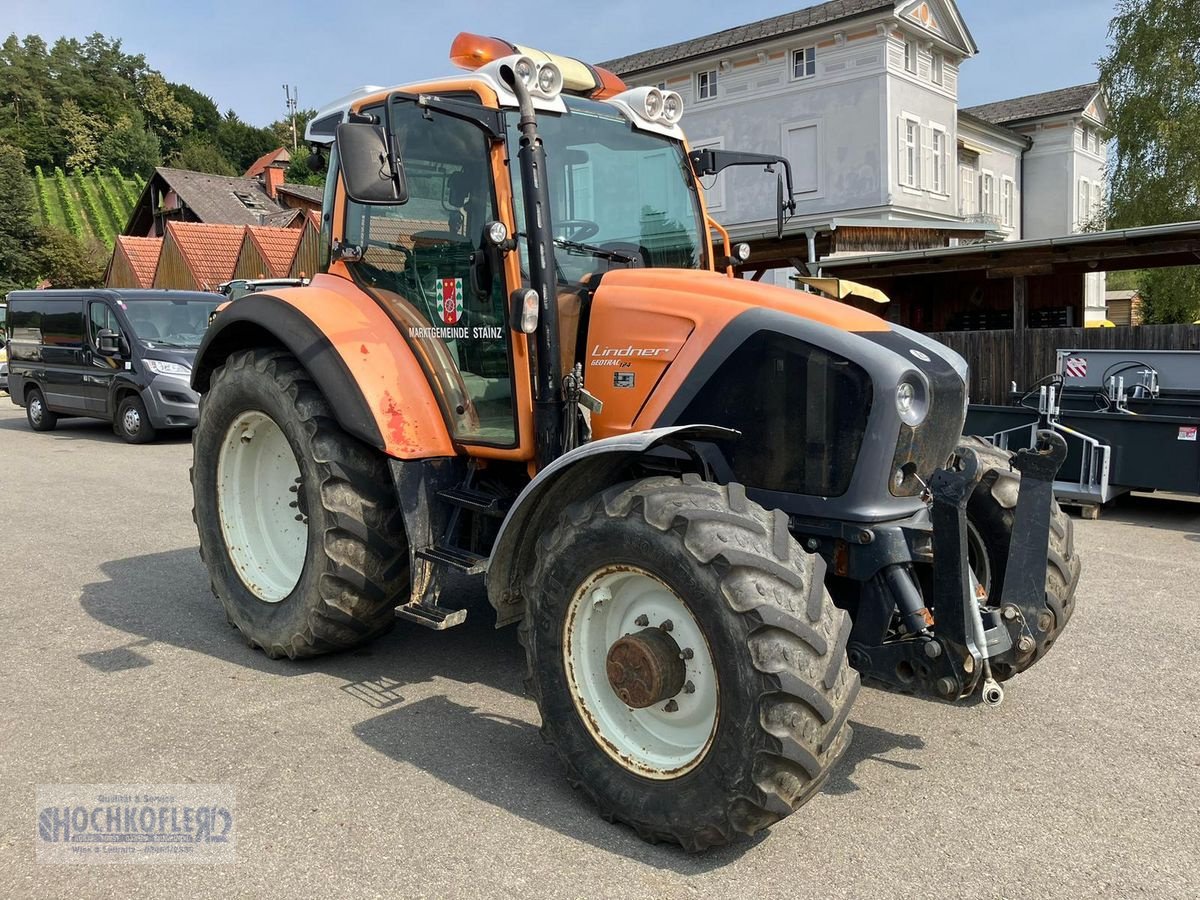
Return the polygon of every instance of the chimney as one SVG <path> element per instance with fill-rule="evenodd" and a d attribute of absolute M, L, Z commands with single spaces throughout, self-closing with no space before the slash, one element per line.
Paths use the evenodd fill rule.
<path fill-rule="evenodd" d="M 275 200 L 277 195 L 277 189 L 284 181 L 284 169 L 273 165 L 266 167 L 263 173 L 263 182 L 265 191 L 270 199 Z"/>

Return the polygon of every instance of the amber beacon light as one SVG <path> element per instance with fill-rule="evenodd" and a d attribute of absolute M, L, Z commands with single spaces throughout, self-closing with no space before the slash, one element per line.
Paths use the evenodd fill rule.
<path fill-rule="evenodd" d="M 453 40 L 449 54 L 451 62 L 463 69 L 474 70 L 503 57 L 520 54 L 530 57 L 539 65 L 552 62 L 561 72 L 563 77 L 563 90 L 597 99 L 603 99 L 614 96 L 626 90 L 626 85 L 618 76 L 606 69 L 590 65 L 575 59 L 508 42 L 497 38 L 461 32 Z"/>

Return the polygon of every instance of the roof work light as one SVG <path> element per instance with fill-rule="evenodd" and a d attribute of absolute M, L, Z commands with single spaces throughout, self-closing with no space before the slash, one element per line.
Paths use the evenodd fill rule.
<path fill-rule="evenodd" d="M 456 65 L 467 70 L 475 70 L 499 59 L 517 54 L 532 60 L 540 72 L 546 70 L 545 83 L 538 85 L 544 93 L 552 95 L 561 90 L 598 99 L 608 98 L 626 90 L 624 82 L 613 73 L 600 67 L 592 66 L 575 59 L 515 44 L 496 38 L 461 32 L 455 37 L 450 50 L 450 59 Z"/>

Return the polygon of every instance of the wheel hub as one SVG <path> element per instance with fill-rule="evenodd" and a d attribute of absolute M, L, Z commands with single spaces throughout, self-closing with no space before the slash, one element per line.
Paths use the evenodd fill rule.
<path fill-rule="evenodd" d="M 679 646 L 663 628 L 648 627 L 637 633 L 623 636 L 612 645 L 607 654 L 606 669 L 609 684 L 623 703 L 634 709 L 644 709 L 676 695 L 682 690 L 686 677 L 686 667 Z"/>

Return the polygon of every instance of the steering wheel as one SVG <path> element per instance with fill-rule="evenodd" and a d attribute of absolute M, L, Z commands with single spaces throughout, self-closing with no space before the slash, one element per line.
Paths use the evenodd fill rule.
<path fill-rule="evenodd" d="M 561 228 L 568 229 L 570 233 L 566 235 L 567 239 L 574 241 L 584 241 L 600 232 L 600 225 L 594 221 L 583 219 L 564 219 L 553 223 L 556 229 Z"/>

